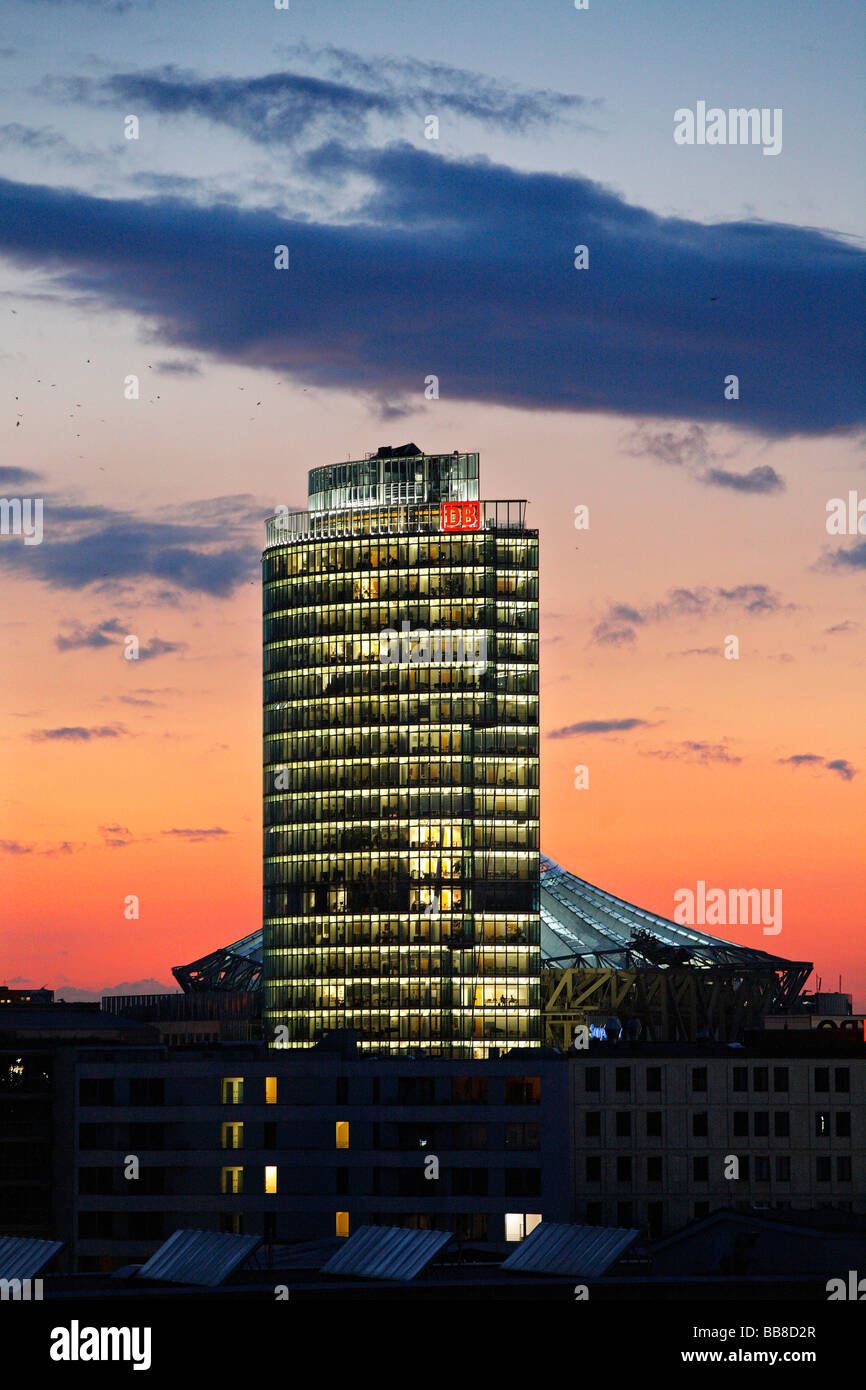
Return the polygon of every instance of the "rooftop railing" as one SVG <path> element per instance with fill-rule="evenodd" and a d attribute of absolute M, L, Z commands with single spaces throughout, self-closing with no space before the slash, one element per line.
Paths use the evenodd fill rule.
<path fill-rule="evenodd" d="M 440 503 L 404 504 L 326 511 L 281 512 L 266 519 L 266 549 L 310 539 L 408 534 L 476 534 L 480 531 L 525 531 L 525 515 L 526 500 L 481 501 L 481 525 L 476 530 L 450 531 L 441 526 Z"/>

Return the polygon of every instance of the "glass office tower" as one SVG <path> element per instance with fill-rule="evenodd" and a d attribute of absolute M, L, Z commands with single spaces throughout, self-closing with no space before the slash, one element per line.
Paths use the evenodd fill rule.
<path fill-rule="evenodd" d="M 477 454 L 425 455 L 412 444 L 309 473 L 309 510 L 268 517 L 264 559 L 264 1003 L 269 1035 L 292 1047 L 305 1047 L 330 1028 L 355 1028 L 362 1050 L 484 1056 L 492 1049 L 539 1042 L 538 538 L 525 524 L 525 501 L 481 501 Z"/>

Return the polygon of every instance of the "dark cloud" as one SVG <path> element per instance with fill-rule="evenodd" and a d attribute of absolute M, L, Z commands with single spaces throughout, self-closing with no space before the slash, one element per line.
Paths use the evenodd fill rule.
<path fill-rule="evenodd" d="M 0 466 L 0 486 L 12 485 L 19 486 L 39 479 L 42 475 L 36 471 L 12 466 Z"/>
<path fill-rule="evenodd" d="M 167 346 L 279 371 L 308 384 L 421 400 L 426 375 L 438 375 L 442 399 L 483 400 L 521 408 L 581 410 L 718 420 L 775 435 L 854 428 L 864 415 L 858 380 L 858 292 L 866 257 L 859 248 L 812 229 L 766 223 L 705 224 L 657 216 L 580 177 L 528 173 L 480 161 L 455 161 L 404 145 L 354 152 L 332 143 L 307 160 L 309 174 L 334 189 L 343 177 L 364 175 L 373 189 L 353 216 L 331 224 L 217 204 L 205 208 L 174 198 L 112 201 L 72 191 L 0 181 L 0 253 L 25 268 L 42 267 L 57 288 L 141 317 Z M 159 543 L 151 534 L 108 533 L 107 544 L 132 563 Z M 175 582 L 200 584 L 202 561 L 188 564 L 179 545 L 164 564 Z M 733 359 L 747 387 L 733 414 L 720 386 Z M 214 561 L 213 592 L 237 582 L 239 558 Z M 729 307 L 723 320 L 710 311 L 709 294 L 722 276 L 730 290 Z M 572 249 L 577 240 L 591 247 L 591 270 L 574 271 Z M 291 269 L 274 270 L 274 246 L 290 247 Z M 33 565 L 53 563 L 42 558 L 57 546 L 31 547 Z M 813 364 L 807 390 L 801 376 L 805 359 Z"/>
<path fill-rule="evenodd" d="M 185 650 L 187 643 L 174 643 L 155 637 L 147 644 L 142 644 L 139 648 L 138 660 L 143 661 L 154 659 L 159 656 Z"/>
<path fill-rule="evenodd" d="M 833 635 L 855 631 L 859 629 L 859 624 L 850 620 L 845 620 L 824 630 L 827 635 Z"/>
<path fill-rule="evenodd" d="M 30 733 L 30 738 L 34 741 L 88 742 L 97 739 L 114 738 L 126 735 L 126 729 L 120 725 L 108 725 L 106 726 L 64 726 L 52 729 L 37 730 Z"/>
<path fill-rule="evenodd" d="M 839 547 L 827 557 L 826 566 L 831 569 L 838 570 L 859 570 L 866 569 L 866 540 L 857 543 L 849 548 Z"/>
<path fill-rule="evenodd" d="M 839 758 L 830 760 L 812 753 L 787 756 L 778 760 L 780 764 L 798 767 L 803 766 L 822 767 L 835 773 L 848 782 L 857 774 L 857 770 L 847 759 Z"/>
<path fill-rule="evenodd" d="M 731 588 L 702 586 L 695 589 L 681 588 L 670 590 L 665 599 L 643 609 L 620 603 L 611 605 L 606 616 L 595 625 L 590 641 L 599 645 L 626 645 L 636 640 L 635 627 L 651 623 L 660 623 L 683 618 L 699 618 L 715 616 L 734 610 L 749 616 L 759 616 L 793 609 L 793 605 L 785 604 L 768 586 L 761 584 L 743 584 Z M 694 648 L 683 654 L 703 654 L 711 652 L 713 648 Z"/>
<path fill-rule="evenodd" d="M 84 648 L 99 649 L 116 644 L 116 638 L 123 634 L 124 630 L 119 619 L 112 618 L 87 629 L 77 626 L 68 634 L 59 633 L 55 638 L 55 644 L 59 650 L 64 651 Z"/>
<path fill-rule="evenodd" d="M 158 361 L 154 365 L 154 369 L 163 374 L 183 376 L 201 376 L 201 367 L 195 361 L 175 360 Z"/>
<path fill-rule="evenodd" d="M 585 721 L 551 731 L 547 734 L 547 738 L 558 739 L 580 734 L 589 735 L 628 731 L 638 727 L 648 726 L 648 721 L 637 718 L 628 718 L 624 719 L 594 720 Z"/>
<path fill-rule="evenodd" d="M 0 840 L 0 853 L 11 855 L 24 855 L 33 853 L 35 847 L 31 844 L 24 844 L 17 841 L 5 840 Z"/>
<path fill-rule="evenodd" d="M 768 464 L 755 467 L 745 474 L 740 474 L 717 468 L 710 468 L 702 480 L 707 484 L 746 493 L 765 494 L 784 491 L 786 486 L 783 478 Z"/>
<path fill-rule="evenodd" d="M 840 759 L 826 760 L 825 765 L 828 770 L 835 772 L 847 781 L 851 781 L 856 774 L 856 770 L 847 759 L 838 758 Z"/>
<path fill-rule="evenodd" d="M 197 520 L 193 504 L 182 512 L 189 520 L 177 520 L 178 508 L 173 506 L 165 519 L 145 518 L 95 505 L 73 505 L 47 500 L 45 507 L 45 543 L 37 547 L 0 547 L 0 567 L 25 573 L 56 588 L 81 589 L 94 583 L 116 591 L 118 581 L 154 578 L 186 591 L 224 598 L 258 573 L 261 543 L 238 543 L 252 532 L 248 513 L 236 519 L 232 527 L 225 512 L 217 524 Z M 78 630 L 56 641 L 62 651 L 74 646 L 101 646 L 99 627 L 88 632 Z M 156 639 L 149 654 L 155 656 L 176 647 Z M 263 534 L 264 507 L 258 511 L 258 528 Z M 120 629 L 103 626 L 100 632 L 106 637 Z"/>

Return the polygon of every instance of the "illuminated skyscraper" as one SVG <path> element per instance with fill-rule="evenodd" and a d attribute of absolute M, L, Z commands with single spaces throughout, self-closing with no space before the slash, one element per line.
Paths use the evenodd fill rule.
<path fill-rule="evenodd" d="M 525 524 L 525 501 L 481 501 L 477 454 L 425 455 L 412 445 L 309 472 L 309 510 L 269 517 L 264 560 L 264 960 L 266 1021 L 290 1047 L 308 1046 L 323 1029 L 357 1028 L 362 1048 L 484 1056 L 492 1048 L 539 1042 L 538 538 Z"/>

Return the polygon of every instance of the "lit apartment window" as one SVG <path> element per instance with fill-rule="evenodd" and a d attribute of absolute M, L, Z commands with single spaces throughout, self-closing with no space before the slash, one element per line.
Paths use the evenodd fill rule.
<path fill-rule="evenodd" d="M 275 1194 L 277 1191 L 277 1167 L 274 1165 L 267 1165 L 264 1170 L 264 1189 L 266 1194 Z"/>
<path fill-rule="evenodd" d="M 241 1194 L 243 1191 L 243 1167 L 223 1167 L 221 1171 L 221 1190 L 223 1194 Z"/>
<path fill-rule="evenodd" d="M 243 1131 L 244 1127 L 242 1122 L 228 1122 L 221 1125 L 222 1149 L 239 1149 L 243 1147 Z"/>
<path fill-rule="evenodd" d="M 222 1083 L 222 1104 L 243 1104 L 244 1082 L 243 1078 L 233 1078 L 223 1078 Z"/>
<path fill-rule="evenodd" d="M 345 1238 L 349 1236 L 349 1213 L 344 1211 L 338 1211 L 336 1214 L 335 1227 L 335 1233 L 337 1237 Z"/>
<path fill-rule="evenodd" d="M 275 1104 L 277 1101 L 277 1078 L 269 1076 L 265 1078 L 265 1100 L 267 1104 Z"/>
<path fill-rule="evenodd" d="M 516 1242 L 522 1240 L 541 1223 L 543 1217 L 539 1214 L 505 1213 L 505 1239 L 509 1242 Z"/>
<path fill-rule="evenodd" d="M 349 1122 L 345 1121 L 339 1121 L 335 1123 L 335 1147 L 338 1149 L 349 1149 Z"/>

